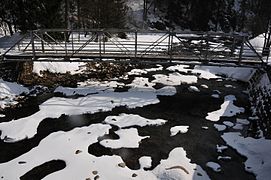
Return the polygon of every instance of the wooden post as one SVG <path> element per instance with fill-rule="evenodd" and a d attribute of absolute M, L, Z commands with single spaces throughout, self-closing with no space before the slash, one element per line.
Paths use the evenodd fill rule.
<path fill-rule="evenodd" d="M 137 51 L 138 39 L 137 40 L 138 36 L 137 34 L 139 33 L 136 31 L 135 32 L 135 52 L 134 56 L 136 60 L 137 56 Z"/>
<path fill-rule="evenodd" d="M 36 60 L 36 55 L 35 48 L 34 39 L 34 35 L 33 31 L 30 32 L 31 38 L 32 52 L 33 56 L 33 60 Z"/>
<path fill-rule="evenodd" d="M 242 42 L 239 54 L 238 64 L 240 65 L 242 60 L 243 51 L 245 42 L 245 36 L 242 36 Z"/>
<path fill-rule="evenodd" d="M 73 40 L 74 40 L 73 36 L 73 32 L 71 33 L 72 45 L 72 53 L 74 53 L 74 44 Z"/>

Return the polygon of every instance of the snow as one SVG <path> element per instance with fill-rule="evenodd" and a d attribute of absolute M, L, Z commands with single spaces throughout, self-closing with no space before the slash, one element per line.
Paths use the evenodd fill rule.
<path fill-rule="evenodd" d="M 66 73 L 68 72 L 72 74 L 77 74 L 82 72 L 86 69 L 85 68 L 86 63 L 78 62 L 69 62 L 71 63 L 63 62 L 34 62 L 33 65 L 33 72 L 39 74 L 37 75 L 42 76 L 42 71 L 48 71 L 52 73 Z"/>
<path fill-rule="evenodd" d="M 0 80 L 0 108 L 4 108 L 3 109 L 10 106 L 10 105 L 14 105 L 18 103 L 16 100 L 17 97 L 22 94 L 28 94 L 29 92 L 28 88 L 25 87 L 19 84 L 12 82 L 8 82 L 1 79 Z"/>
<path fill-rule="evenodd" d="M 228 84 L 224 85 L 226 88 L 235 88 L 235 86 Z"/>
<path fill-rule="evenodd" d="M 175 71 L 187 73 L 187 72 L 193 70 L 188 68 L 191 66 L 187 65 L 180 65 L 182 64 L 179 65 L 171 66 L 167 68 L 168 71 L 172 71 L 175 72 Z"/>
<path fill-rule="evenodd" d="M 139 147 L 139 143 L 144 139 L 149 138 L 149 136 L 145 136 L 143 137 L 138 135 L 138 130 L 135 128 L 132 128 L 128 129 L 121 129 L 114 132 L 119 136 L 119 139 L 114 140 L 112 139 L 105 139 L 100 142 L 101 145 L 105 147 L 114 149 L 127 148 L 137 148 Z"/>
<path fill-rule="evenodd" d="M 131 114 L 127 114 L 123 113 L 118 116 L 109 116 L 103 121 L 106 123 L 117 126 L 120 128 L 122 128 L 134 126 L 144 127 L 145 126 L 159 126 L 164 124 L 168 121 L 161 119 L 157 119 L 153 120 L 142 117 L 138 115 Z"/>
<path fill-rule="evenodd" d="M 208 86 L 204 84 L 202 84 L 201 87 L 207 89 L 208 89 Z"/>
<path fill-rule="evenodd" d="M 221 160 L 229 160 L 233 159 L 229 156 L 218 156 L 218 158 L 216 159 Z"/>
<path fill-rule="evenodd" d="M 190 84 L 197 83 L 198 78 L 196 76 L 190 75 L 182 75 L 176 72 L 168 75 L 158 74 L 152 76 L 156 79 L 151 82 L 155 83 L 159 83 L 171 86 L 175 86 L 183 84 Z"/>
<path fill-rule="evenodd" d="M 166 86 L 160 89 L 156 90 L 156 94 L 158 95 L 165 96 L 172 96 L 176 94 L 177 92 L 175 87 L 170 86 Z"/>
<path fill-rule="evenodd" d="M 140 168 L 142 169 L 145 168 L 150 168 L 152 165 L 152 158 L 149 156 L 144 156 L 140 158 L 139 159 Z"/>
<path fill-rule="evenodd" d="M 167 68 L 167 70 L 172 71 L 176 71 L 186 73 L 190 71 L 191 71 L 192 74 L 199 74 L 199 78 L 206 79 L 206 80 L 213 79 L 217 79 L 220 77 L 216 75 L 224 75 L 228 77 L 229 78 L 236 79 L 241 81 L 248 82 L 252 74 L 255 70 L 252 68 L 232 67 L 226 67 L 210 66 L 195 65 L 194 69 L 187 69 L 190 67 L 187 65 L 174 65 L 176 66 L 171 66 Z"/>
<path fill-rule="evenodd" d="M 229 96 L 225 96 L 224 101 L 225 102 L 221 105 L 221 109 L 208 113 L 208 116 L 206 118 L 207 120 L 214 121 L 219 121 L 220 117 L 231 117 L 236 115 L 237 114 L 244 112 L 244 108 L 235 106 L 233 103 L 236 99 L 234 95 L 227 95 Z"/>
<path fill-rule="evenodd" d="M 154 72 L 163 70 L 163 66 L 162 66 L 158 64 L 158 65 L 155 66 L 159 66 L 154 68 L 150 68 L 144 69 L 144 70 L 148 72 Z"/>
<path fill-rule="evenodd" d="M 214 127 L 219 131 L 223 131 L 227 128 L 226 127 L 225 125 L 215 124 L 214 123 Z"/>
<path fill-rule="evenodd" d="M 236 121 L 236 123 L 240 124 L 247 125 L 250 123 L 247 119 L 241 119 L 237 118 Z"/>
<path fill-rule="evenodd" d="M 123 83 L 119 83 L 115 81 L 105 81 L 101 82 L 95 81 L 90 81 L 88 82 L 80 83 L 80 86 L 76 88 L 63 87 L 61 86 L 57 87 L 54 92 L 57 93 L 61 93 L 67 96 L 78 95 L 83 95 L 85 96 L 91 94 L 106 92 L 110 91 L 114 91 L 114 88 L 121 87 L 125 85 Z"/>
<path fill-rule="evenodd" d="M 168 179 L 175 180 L 200 180 L 205 180 L 210 179 L 206 173 L 200 166 L 190 162 L 192 161 L 186 157 L 186 152 L 183 148 L 179 147 L 174 149 L 169 153 L 169 158 L 165 160 L 161 160 L 160 164 L 153 170 L 153 172 L 157 177 L 158 179 L 165 180 L 170 180 Z"/>
<path fill-rule="evenodd" d="M 109 111 L 118 106 L 126 106 L 129 108 L 142 107 L 151 104 L 155 104 L 159 102 L 155 93 L 151 92 L 127 92 L 119 93 L 113 92 L 104 93 L 91 95 L 85 97 L 81 97 L 76 99 L 70 99 L 66 98 L 54 97 L 41 104 L 39 107 L 40 111 L 30 116 L 13 121 L 0 123 L 0 129 L 2 132 L 1 139 L 5 139 L 5 141 L 15 142 L 27 138 L 32 138 L 37 132 L 37 128 L 40 122 L 46 118 L 59 118 L 62 114 L 71 115 L 76 115 L 86 113 L 93 113 L 103 111 Z"/>
<path fill-rule="evenodd" d="M 225 75 L 226 77 L 242 81 L 247 82 L 248 82 L 251 77 L 253 74 L 255 70 L 256 69 L 251 68 L 237 67 L 227 67 L 209 66 L 198 66 L 199 65 L 195 66 L 196 71 L 197 70 L 201 70 L 210 73 L 210 75 L 212 74 L 214 75 L 209 77 L 215 78 L 215 74 L 221 75 Z M 203 75 L 202 73 L 202 76 L 206 76 L 208 74 Z"/>
<path fill-rule="evenodd" d="M 200 90 L 195 86 L 189 86 L 188 90 L 192 92 L 200 92 Z"/>
<path fill-rule="evenodd" d="M 132 179 L 146 179 L 151 180 L 167 178 L 184 179 L 209 179 L 208 175 L 203 171 L 201 167 L 191 162 L 191 160 L 186 157 L 186 152 L 181 148 L 175 148 L 169 153 L 169 157 L 165 160 L 161 160 L 160 164 L 152 171 L 145 171 L 143 168 L 151 167 L 151 157 L 144 156 L 139 159 L 140 166 L 140 170 L 131 170 L 126 166 L 121 157 L 115 155 L 111 156 L 106 156 L 96 157 L 88 153 L 88 146 L 98 142 L 98 138 L 108 134 L 111 127 L 110 125 L 98 124 L 93 124 L 89 126 L 80 128 L 76 128 L 70 131 L 66 132 L 61 131 L 52 133 L 41 141 L 38 146 L 32 149 L 28 152 L 8 162 L 0 164 L 0 170 L 2 179 L 7 180 L 11 179 L 14 180 L 18 179 L 33 168 L 52 160 L 64 160 L 67 166 L 63 169 L 55 172 L 48 175 L 43 179 L 47 180 L 62 179 L 68 180 L 79 179 L 94 179 L 98 175 L 100 179 L 116 179 L 120 180 L 131 179 L 133 174 L 137 175 Z M 17 162 L 25 162 L 24 164 L 20 164 Z"/>
<path fill-rule="evenodd" d="M 234 125 L 235 124 L 229 121 L 224 121 L 223 124 L 229 127 L 233 127 Z"/>
<path fill-rule="evenodd" d="M 251 172 L 255 174 L 257 180 L 264 180 L 269 179 L 267 178 L 271 176 L 271 140 L 263 139 L 265 138 L 256 139 L 249 137 L 242 137 L 240 133 L 232 132 L 228 132 L 230 133 L 225 133 L 221 136 L 227 144 L 233 148 L 237 150 L 237 152 L 246 157 L 248 158 L 245 162 L 245 169 L 249 172 Z"/>
<path fill-rule="evenodd" d="M 178 133 L 182 133 L 183 134 L 188 132 L 188 130 L 189 126 L 175 126 L 170 129 L 171 136 L 174 136 L 178 134 Z"/>
<path fill-rule="evenodd" d="M 209 162 L 205 165 L 210 168 L 214 171 L 216 172 L 220 172 L 221 170 L 221 166 L 217 163 L 213 162 Z"/>
<path fill-rule="evenodd" d="M 129 76 L 134 75 L 138 75 L 147 74 L 147 71 L 140 69 L 135 69 L 131 70 L 129 73 L 128 71 L 128 75 L 131 75 Z"/>
<path fill-rule="evenodd" d="M 228 146 L 221 145 L 220 147 L 220 145 L 216 145 L 217 151 L 218 153 L 222 153 L 224 150 L 228 149 Z"/>
<path fill-rule="evenodd" d="M 220 98 L 220 95 L 218 94 L 212 94 L 211 97 L 216 98 Z"/>
<path fill-rule="evenodd" d="M 8 180 L 10 179 L 14 180 L 19 179 L 23 175 L 35 167 L 49 161 L 58 159 L 65 161 L 66 167 L 62 170 L 50 174 L 43 179 L 47 180 L 64 179 L 66 180 L 83 179 L 89 178 L 93 180 L 96 175 L 90 172 L 97 171 L 100 179 L 118 179 L 122 180 L 131 178 L 132 174 L 136 172 L 137 176 L 135 179 L 157 179 L 151 172 L 140 170 L 131 170 L 127 167 L 120 167 L 117 165 L 124 162 L 119 156 L 108 156 L 96 157 L 88 153 L 88 149 L 89 145 L 96 143 L 98 138 L 109 133 L 110 125 L 94 124 L 87 127 L 79 128 L 66 132 L 61 131 L 53 133 L 48 136 L 41 141 L 38 146 L 32 149 L 28 152 L 8 162 L 0 164 L 0 172 L 4 180 Z M 20 160 L 26 162 L 25 164 L 19 164 Z M 77 149 L 81 151 L 81 153 L 76 154 Z"/>
<path fill-rule="evenodd" d="M 0 118 L 2 118 L 6 116 L 4 114 L 0 114 Z"/>

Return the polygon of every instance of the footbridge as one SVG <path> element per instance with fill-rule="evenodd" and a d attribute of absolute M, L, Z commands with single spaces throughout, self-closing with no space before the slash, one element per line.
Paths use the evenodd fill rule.
<path fill-rule="evenodd" d="M 202 32 L 188 31 L 141 31 L 129 30 L 103 29 L 77 30 L 55 29 L 42 29 L 32 31 L 22 34 L 18 40 L 1 55 L 2 62 L 15 61 L 64 61 L 71 62 L 112 61 L 153 61 L 176 62 L 181 62 L 190 63 L 194 62 L 207 64 L 218 63 L 231 63 L 237 65 L 261 65 L 266 63 L 261 53 L 262 51 L 261 47 L 256 47 L 251 44 L 247 34 L 235 33 Z"/>

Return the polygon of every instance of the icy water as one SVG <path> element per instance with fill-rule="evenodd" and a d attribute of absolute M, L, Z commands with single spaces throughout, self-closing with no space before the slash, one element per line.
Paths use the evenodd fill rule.
<path fill-rule="evenodd" d="M 255 179 L 255 176 L 245 171 L 244 163 L 246 159 L 238 154 L 236 151 L 229 147 L 223 152 L 223 156 L 230 156 L 232 160 L 217 160 L 217 157 L 222 154 L 217 152 L 216 145 L 226 145 L 221 136 L 222 133 L 217 131 L 214 127 L 215 123 L 222 124 L 223 121 L 230 121 L 235 123 L 236 117 L 222 117 L 219 122 L 214 122 L 206 120 L 207 113 L 220 109 L 221 104 L 224 102 L 224 96 L 233 95 L 237 98 L 234 105 L 245 108 L 245 112 L 236 116 L 240 118 L 249 118 L 249 102 L 246 94 L 242 93 L 246 88 L 246 84 L 235 81 L 225 80 L 223 81 L 199 79 L 196 85 L 201 92 L 195 92 L 189 91 L 189 85 L 185 85 L 176 86 L 178 92 L 173 96 L 158 96 L 160 102 L 156 104 L 130 109 L 126 107 L 115 107 L 112 111 L 104 112 L 98 112 L 93 114 L 73 115 L 72 116 L 62 115 L 58 118 L 51 118 L 44 120 L 39 124 L 37 133 L 33 138 L 11 143 L 7 143 L 2 140 L 0 142 L 0 163 L 7 162 L 25 153 L 38 146 L 42 139 L 54 132 L 63 131 L 69 131 L 75 128 L 87 126 L 97 123 L 102 123 L 106 117 L 123 113 L 130 114 L 136 114 L 149 119 L 164 119 L 169 121 L 165 124 L 160 126 L 154 126 L 136 127 L 140 136 L 150 136 L 150 138 L 143 139 L 139 145 L 139 148 L 126 148 L 114 149 L 106 148 L 98 142 L 93 144 L 88 147 L 88 153 L 98 157 L 105 155 L 116 155 L 120 156 L 129 168 L 135 170 L 140 168 L 138 159 L 143 156 L 150 156 L 152 159 L 152 165 L 149 170 L 153 169 L 160 163 L 161 159 L 167 159 L 169 154 L 174 148 L 183 147 L 192 163 L 200 165 L 207 173 L 211 179 L 220 179 L 243 180 Z M 17 119 L 31 115 L 39 110 L 39 105 L 51 98 L 60 94 L 49 93 L 45 93 L 36 97 L 31 97 L 24 103 L 22 107 L 14 110 L 5 110 L 6 117 L 0 120 L 2 122 L 7 122 L 13 119 Z M 54 160 L 36 167 L 21 177 L 21 179 L 41 179 L 49 174 L 65 168 L 65 162 L 61 160 Z M 178 134 L 174 136 L 170 136 L 170 128 L 179 125 L 189 126 L 188 132 L 183 134 Z M 211 161 L 218 162 L 221 166 L 222 171 L 218 173 L 207 167 L 206 163 Z M 119 139 L 115 132 L 118 128 L 114 125 L 107 138 Z M 199 85 L 206 84 L 210 88 L 204 88 Z M 219 98 L 212 97 L 213 94 L 218 94 L 219 91 Z M 234 130 L 228 128 L 225 132 Z M 152 78 L 150 73 L 147 77 Z M 233 85 L 226 87 L 224 85 Z M 246 127 L 243 131 L 245 134 Z M 118 91 L 123 91 L 119 88 Z"/>

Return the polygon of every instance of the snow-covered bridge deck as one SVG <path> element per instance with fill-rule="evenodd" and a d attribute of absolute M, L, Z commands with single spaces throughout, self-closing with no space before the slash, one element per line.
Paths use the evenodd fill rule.
<path fill-rule="evenodd" d="M 142 31 L 120 30 L 103 30 L 99 29 L 85 30 L 44 29 L 42 30 L 31 31 L 27 33 L 5 52 L 2 55 L 2 61 L 76 61 L 109 60 L 140 60 L 151 61 L 155 60 L 170 61 L 181 61 L 186 62 L 197 61 L 203 63 L 233 63 L 238 65 L 247 64 L 259 64 L 264 63 L 261 56 L 262 49 L 258 47 L 254 47 L 249 43 L 247 34 L 233 34 L 210 32 L 202 32 L 182 31 L 178 32 L 168 31 Z"/>

